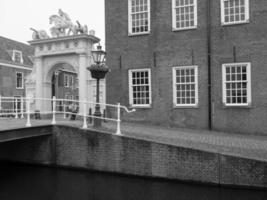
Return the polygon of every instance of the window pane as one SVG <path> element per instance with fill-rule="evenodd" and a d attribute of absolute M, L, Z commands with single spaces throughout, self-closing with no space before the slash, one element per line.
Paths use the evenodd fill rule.
<path fill-rule="evenodd" d="M 148 2 L 147 0 L 131 0 L 131 7 L 129 10 L 131 19 L 129 23 L 130 29 L 132 32 L 133 33 L 138 33 L 147 32 L 148 30 L 148 23 L 149 19 L 148 16 L 149 11 Z"/>
<path fill-rule="evenodd" d="M 14 59 L 15 62 L 20 63 L 21 63 L 21 53 L 19 52 L 15 52 Z"/>
<path fill-rule="evenodd" d="M 245 0 L 224 0 L 224 10 L 223 8 L 224 19 L 226 23 L 240 22 L 245 21 L 246 8 L 245 7 Z"/>
<path fill-rule="evenodd" d="M 22 73 L 16 73 L 16 88 L 23 88 L 23 78 Z"/>
<path fill-rule="evenodd" d="M 194 27 L 195 21 L 195 17 L 196 13 L 194 13 L 194 9 L 196 5 L 194 0 L 176 0 L 175 3 L 173 10 L 174 8 L 174 10 L 176 22 L 175 21 L 176 27 L 174 27 L 178 29 L 181 28 L 187 28 Z"/>
<path fill-rule="evenodd" d="M 225 67 L 225 72 L 224 76 L 225 76 L 225 86 L 226 92 L 225 90 L 226 100 L 226 104 L 246 104 L 247 102 L 247 76 L 248 76 L 247 71 L 247 65 L 235 64 L 231 65 L 229 65 Z"/>
<path fill-rule="evenodd" d="M 187 67 L 178 67 L 176 68 L 174 73 L 176 76 L 174 80 L 175 82 L 176 80 L 176 90 L 175 95 L 176 93 L 176 105 L 195 105 L 196 103 L 196 84 L 198 84 L 194 81 L 196 81 L 195 72 L 196 68 L 194 67 L 189 66 Z"/>
<path fill-rule="evenodd" d="M 149 105 L 150 103 L 150 90 L 149 79 L 150 79 L 148 70 L 142 70 L 138 71 L 131 71 L 132 79 L 130 83 L 132 84 L 132 93 L 133 99 L 132 101 L 133 105 Z"/>

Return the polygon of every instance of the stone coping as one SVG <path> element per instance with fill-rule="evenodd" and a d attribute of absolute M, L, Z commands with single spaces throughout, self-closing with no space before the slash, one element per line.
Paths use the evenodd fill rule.
<path fill-rule="evenodd" d="M 28 41 L 29 44 L 34 45 L 42 44 L 47 43 L 56 42 L 60 42 L 69 40 L 82 39 L 92 40 L 94 44 L 95 43 L 99 43 L 100 39 L 97 37 L 92 35 L 84 34 L 80 34 L 78 35 L 74 35 L 59 37 L 50 38 L 46 39 L 41 39 Z"/>

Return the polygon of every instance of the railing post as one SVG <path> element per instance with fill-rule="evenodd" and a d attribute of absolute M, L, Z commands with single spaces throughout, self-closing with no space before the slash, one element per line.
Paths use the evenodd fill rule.
<path fill-rule="evenodd" d="M 26 106 L 27 114 L 27 118 L 26 127 L 31 127 L 30 116 L 30 98 L 28 97 L 26 101 Z"/>
<path fill-rule="evenodd" d="M 84 99 L 83 108 L 84 106 L 83 119 L 83 127 L 81 128 L 86 129 L 87 127 L 86 114 L 86 99 Z"/>
<path fill-rule="evenodd" d="M 120 106 L 121 108 L 120 103 L 118 103 L 117 106 L 117 126 L 116 135 L 121 135 L 121 129 L 120 122 L 121 124 L 120 113 Z"/>
<path fill-rule="evenodd" d="M 53 101 L 52 106 L 52 120 L 51 124 L 54 124 L 52 125 L 56 124 L 55 113 L 56 115 L 56 98 L 54 95 L 53 98 L 52 103 Z"/>
<path fill-rule="evenodd" d="M 18 102 L 17 98 L 15 98 L 15 99 L 15 119 L 18 119 L 18 104 L 17 106 Z"/>
<path fill-rule="evenodd" d="M 63 118 L 66 119 L 66 110 L 65 101 L 62 102 L 64 102 L 63 107 Z"/>
<path fill-rule="evenodd" d="M 21 97 L 21 110 L 20 108 L 21 119 L 25 118 L 24 117 L 24 106 L 23 108 L 24 102 L 23 97 Z"/>

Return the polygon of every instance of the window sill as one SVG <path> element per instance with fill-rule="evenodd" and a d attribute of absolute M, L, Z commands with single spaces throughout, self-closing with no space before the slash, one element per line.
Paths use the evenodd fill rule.
<path fill-rule="evenodd" d="M 173 109 L 197 109 L 200 107 L 197 105 L 173 105 Z"/>
<path fill-rule="evenodd" d="M 223 104 L 223 108 L 227 109 L 232 108 L 244 108 L 248 109 L 252 108 L 252 105 L 250 104 L 243 104 L 231 105 Z"/>
<path fill-rule="evenodd" d="M 175 32 L 183 31 L 190 30 L 196 30 L 197 28 L 197 26 L 192 26 L 194 27 L 179 28 L 172 28 L 172 31 Z"/>
<path fill-rule="evenodd" d="M 228 23 L 222 22 L 221 25 L 224 26 L 228 26 L 239 25 L 246 24 L 250 23 L 249 20 L 245 20 L 247 21 L 234 22 L 230 22 Z"/>
<path fill-rule="evenodd" d="M 23 87 L 19 88 L 16 87 L 16 89 L 25 89 Z"/>
<path fill-rule="evenodd" d="M 138 33 L 128 33 L 128 36 L 131 37 L 137 36 L 148 35 L 150 34 L 150 31 L 146 32 Z"/>
<path fill-rule="evenodd" d="M 130 108 L 139 109 L 149 109 L 153 107 L 150 105 L 131 105 Z"/>

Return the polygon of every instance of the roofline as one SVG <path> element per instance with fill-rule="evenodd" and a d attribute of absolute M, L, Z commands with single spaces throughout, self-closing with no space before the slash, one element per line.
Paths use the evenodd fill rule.
<path fill-rule="evenodd" d="M 28 41 L 29 44 L 31 45 L 35 45 L 44 43 L 55 42 L 68 40 L 79 39 L 89 39 L 93 41 L 93 43 L 99 43 L 100 41 L 100 39 L 99 38 L 92 35 L 84 34 L 78 34 L 80 35 L 75 35 L 59 37 L 56 37 L 44 39 L 40 39 Z"/>
<path fill-rule="evenodd" d="M 29 67 L 22 66 L 6 63 L 4 63 L 0 61 L 0 66 L 8 67 L 13 68 L 22 69 L 32 71 L 33 69 Z"/>
<path fill-rule="evenodd" d="M 19 43 L 26 46 L 30 48 L 32 48 L 30 45 L 25 42 L 23 42 L 12 39 L 2 36 L 0 36 L 0 38 L 2 38 L 6 40 L 13 41 L 11 42 Z"/>

